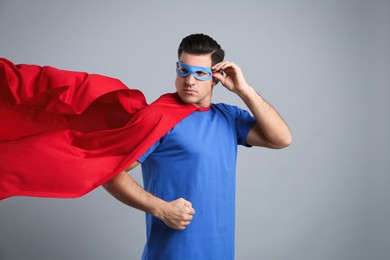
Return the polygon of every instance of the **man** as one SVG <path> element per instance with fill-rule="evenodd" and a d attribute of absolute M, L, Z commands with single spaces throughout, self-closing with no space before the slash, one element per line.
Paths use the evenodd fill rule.
<path fill-rule="evenodd" d="M 144 188 L 141 187 L 124 171 L 103 185 L 116 198 L 126 204 L 146 212 L 147 240 L 142 259 L 234 259 L 235 175 L 237 144 L 273 148 L 283 148 L 291 143 L 291 135 L 287 125 L 274 108 L 268 103 L 247 83 L 239 66 L 229 61 L 223 61 L 224 53 L 219 44 L 207 35 L 195 34 L 183 38 L 178 50 L 177 74 L 175 83 L 177 92 L 182 101 L 197 106 L 199 110 L 191 114 L 180 122 L 157 142 L 142 156 L 126 170 L 130 170 L 142 163 Z M 254 116 L 236 107 L 224 104 L 211 104 L 213 88 L 219 82 L 227 89 L 238 95 L 245 103 Z"/>

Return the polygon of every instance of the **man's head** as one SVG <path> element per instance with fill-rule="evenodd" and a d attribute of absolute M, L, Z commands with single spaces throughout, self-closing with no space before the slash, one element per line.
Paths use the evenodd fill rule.
<path fill-rule="evenodd" d="M 193 34 L 184 38 L 180 44 L 178 50 L 178 55 L 179 61 L 177 65 L 176 89 L 180 97 L 184 102 L 194 104 L 195 106 L 204 107 L 210 105 L 213 85 L 219 82 L 211 76 L 211 67 L 216 64 L 223 61 L 224 57 L 224 51 L 218 43 L 209 36 L 202 34 Z"/>

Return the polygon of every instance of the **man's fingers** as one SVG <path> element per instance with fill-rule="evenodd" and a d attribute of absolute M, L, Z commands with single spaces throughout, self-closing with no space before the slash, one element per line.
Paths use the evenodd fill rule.
<path fill-rule="evenodd" d="M 194 208 L 190 207 L 192 208 L 188 208 L 188 212 L 187 213 L 191 215 L 194 215 L 195 213 L 195 212 Z"/>
<path fill-rule="evenodd" d="M 212 67 L 212 70 L 216 72 L 219 72 L 224 70 L 230 67 L 237 67 L 234 62 L 228 61 L 224 61 L 222 62 L 217 64 Z"/>
<path fill-rule="evenodd" d="M 223 72 L 217 71 L 218 72 L 213 72 L 213 77 L 217 79 L 222 82 L 223 82 L 225 77 L 224 78 Z"/>
<path fill-rule="evenodd" d="M 193 215 L 195 214 L 195 210 L 192 207 L 192 203 L 182 198 L 180 198 L 179 201 L 180 201 L 184 204 L 186 213 L 191 214 L 189 215 Z"/>
<path fill-rule="evenodd" d="M 191 207 L 192 207 L 192 203 L 182 198 L 180 198 L 179 201 L 180 201 L 185 205 Z"/>
<path fill-rule="evenodd" d="M 183 220 L 179 222 L 178 223 L 171 226 L 173 228 L 178 230 L 182 230 L 186 228 L 189 224 L 190 225 L 192 217 L 193 216 L 189 216 L 191 217 L 191 219 L 185 220 Z"/>
<path fill-rule="evenodd" d="M 187 214 L 186 214 L 182 216 L 182 221 L 187 223 L 187 221 L 189 225 L 189 222 L 193 219 L 193 215 Z"/>

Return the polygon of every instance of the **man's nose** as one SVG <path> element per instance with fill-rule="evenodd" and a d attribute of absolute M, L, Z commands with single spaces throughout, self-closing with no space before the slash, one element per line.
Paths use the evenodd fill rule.
<path fill-rule="evenodd" d="M 185 82 L 190 85 L 193 85 L 196 81 L 196 80 L 192 74 L 189 74 L 186 78 Z"/>

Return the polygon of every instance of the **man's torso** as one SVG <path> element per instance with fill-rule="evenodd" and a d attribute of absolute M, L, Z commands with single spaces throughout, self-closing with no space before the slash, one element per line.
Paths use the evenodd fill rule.
<path fill-rule="evenodd" d="M 153 152 L 143 161 L 142 165 L 144 188 L 156 196 L 167 201 L 171 201 L 181 197 L 191 202 L 196 212 L 190 225 L 183 231 L 173 230 L 158 219 L 147 214 L 147 239 L 143 259 L 234 259 L 234 226 L 235 204 L 235 176 L 237 143 L 245 144 L 246 135 L 255 121 L 249 115 L 233 107 L 219 104 L 211 106 L 209 111 L 195 112 L 180 122 L 152 148 Z M 241 120 L 245 123 L 237 122 Z"/>

